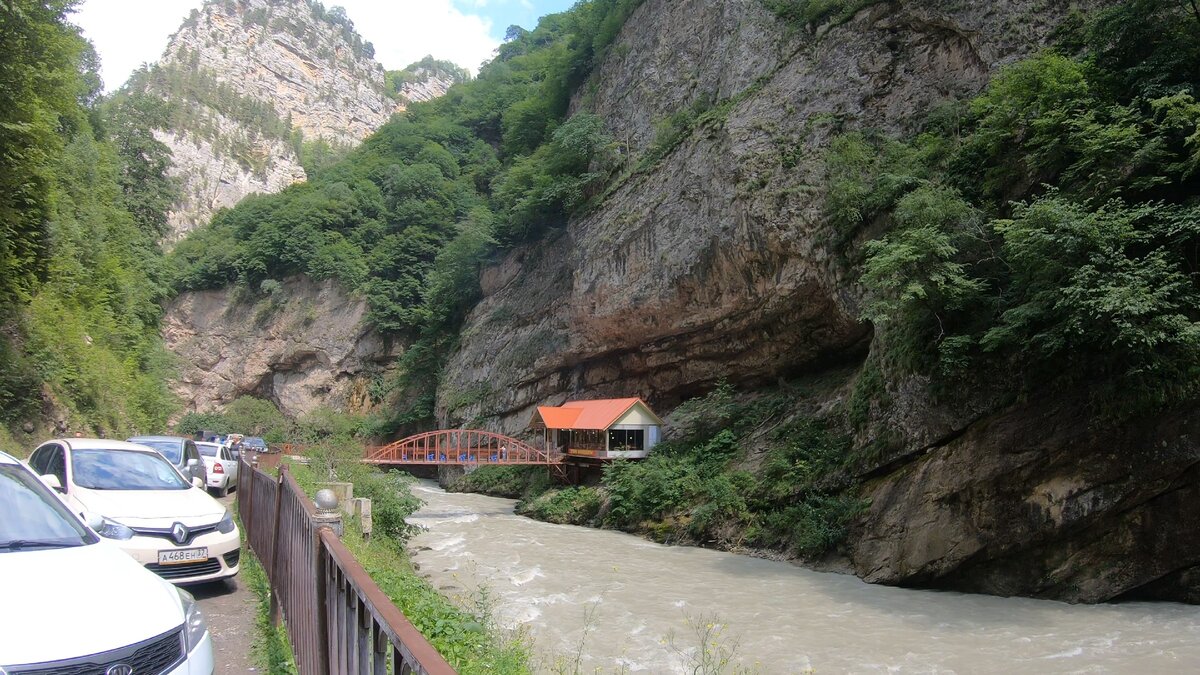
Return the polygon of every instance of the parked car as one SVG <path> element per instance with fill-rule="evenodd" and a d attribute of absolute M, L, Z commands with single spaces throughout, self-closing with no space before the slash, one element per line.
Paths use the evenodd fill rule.
<path fill-rule="evenodd" d="M 237 458 L 228 446 L 207 442 L 197 442 L 196 445 L 206 466 L 207 474 L 207 485 L 211 491 L 215 491 L 218 497 L 225 497 L 230 490 L 238 486 L 238 463 Z"/>
<path fill-rule="evenodd" d="M 98 536 L 28 469 L 12 456 L 0 452 L 0 541 L 0 570 L 6 611 L 0 611 L 0 673 L 165 673 L 169 675 L 210 675 L 215 669 L 212 640 L 203 614 L 191 595 L 145 570 L 111 542 Z"/>
<path fill-rule="evenodd" d="M 246 451 L 258 453 L 266 453 L 270 452 L 266 443 L 261 437 L 247 437 L 242 440 L 242 449 Z"/>
<path fill-rule="evenodd" d="M 152 448 L 157 451 L 179 469 L 181 473 L 190 478 L 197 477 L 207 485 L 207 470 L 194 440 L 172 436 L 140 436 L 127 439 L 127 441 Z"/>
<path fill-rule="evenodd" d="M 240 537 L 231 513 L 207 493 L 200 478 L 186 479 L 172 464 L 151 448 L 130 443 L 100 439 L 71 439 L 52 440 L 36 448 L 28 463 L 46 483 L 62 493 L 64 502 L 77 513 L 100 519 L 96 529 L 100 535 L 110 539 L 148 569 L 177 584 L 207 582 L 232 577 L 239 571 Z"/>

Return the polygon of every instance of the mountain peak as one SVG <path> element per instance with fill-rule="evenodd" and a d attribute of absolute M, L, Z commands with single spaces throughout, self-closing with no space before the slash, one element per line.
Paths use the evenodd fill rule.
<path fill-rule="evenodd" d="M 281 119 L 288 119 L 308 138 L 321 137 L 334 144 L 354 145 L 383 124 L 394 110 L 394 104 L 384 91 L 384 68 L 374 60 L 374 46 L 362 40 L 342 8 L 325 9 L 321 3 L 304 0 L 208 0 L 201 9 L 193 11 L 172 38 L 159 65 L 166 67 L 181 67 L 190 72 L 208 72 L 214 80 L 228 84 L 237 94 L 271 104 Z"/>

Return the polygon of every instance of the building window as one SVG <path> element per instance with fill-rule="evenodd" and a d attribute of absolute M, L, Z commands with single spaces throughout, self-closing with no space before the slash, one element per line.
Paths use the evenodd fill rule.
<path fill-rule="evenodd" d="M 638 429 L 634 430 L 622 429 L 609 430 L 609 451 L 640 451 L 645 449 L 644 430 Z"/>

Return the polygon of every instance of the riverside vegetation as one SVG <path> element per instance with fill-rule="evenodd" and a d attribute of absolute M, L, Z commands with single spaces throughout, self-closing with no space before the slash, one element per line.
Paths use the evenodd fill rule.
<path fill-rule="evenodd" d="M 404 544 L 412 529 L 404 520 L 421 506 L 409 490 L 410 478 L 398 472 L 382 473 L 359 464 L 361 445 L 346 437 L 329 437 L 311 453 L 309 466 L 295 465 L 291 471 L 303 489 L 311 495 L 315 494 L 320 480 L 352 481 L 356 495 L 371 498 L 374 530 L 370 539 L 364 539 L 354 519 L 348 519 L 343 541 L 383 591 L 450 664 L 460 673 L 529 673 L 529 646 L 523 634 L 502 631 L 492 620 L 485 589 L 475 589 L 466 596 L 451 601 L 420 576 L 409 561 Z"/>
<path fill-rule="evenodd" d="M 705 544 L 732 549 L 771 549 L 808 558 L 820 557 L 844 538 L 850 520 L 866 505 L 857 495 L 852 463 L 856 457 L 841 414 L 822 419 L 794 412 L 794 399 L 804 397 L 805 391 L 797 386 L 758 396 L 741 396 L 725 383 L 706 395 L 686 402 L 672 413 L 672 437 L 659 445 L 648 459 L 637 462 L 616 462 L 606 467 L 598 486 L 556 487 L 543 467 L 481 467 L 451 483 L 451 490 L 472 491 L 520 499 L 517 512 L 550 522 L 608 527 L 643 534 L 664 542 Z"/>

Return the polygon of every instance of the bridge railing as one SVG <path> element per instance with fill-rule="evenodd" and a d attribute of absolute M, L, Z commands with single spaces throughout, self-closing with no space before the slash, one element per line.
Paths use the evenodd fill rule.
<path fill-rule="evenodd" d="M 300 675 L 385 674 L 452 675 L 455 671 L 388 598 L 328 525 L 322 524 L 320 515 L 283 463 L 277 478 L 251 465 L 243 458 L 239 465 L 240 476 L 237 506 L 248 542 L 264 566 L 271 588 L 271 610 L 273 621 L 283 616 Z"/>
<path fill-rule="evenodd" d="M 466 429 L 453 429 L 426 432 L 414 435 L 383 446 L 370 447 L 365 450 L 364 462 L 380 464 L 433 464 L 437 465 L 452 464 L 475 465 L 498 464 L 556 464 L 562 460 L 562 454 L 555 449 L 536 447 L 518 439 L 492 432 Z"/>

